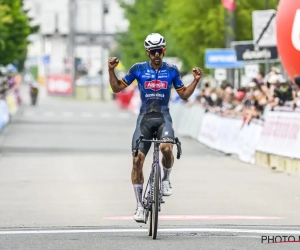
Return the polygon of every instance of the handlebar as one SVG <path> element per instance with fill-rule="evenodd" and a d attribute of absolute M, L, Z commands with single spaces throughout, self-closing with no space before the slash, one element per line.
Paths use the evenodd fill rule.
<path fill-rule="evenodd" d="M 134 152 L 134 156 L 137 157 L 140 143 L 142 142 L 146 142 L 163 143 L 167 143 L 176 144 L 177 148 L 177 159 L 180 159 L 180 157 L 182 154 L 181 143 L 178 138 L 177 136 L 175 139 L 175 141 L 171 139 L 166 138 L 166 139 L 161 140 L 157 140 L 155 139 L 151 140 L 143 139 L 144 137 L 142 134 L 136 141 L 136 146 Z"/>

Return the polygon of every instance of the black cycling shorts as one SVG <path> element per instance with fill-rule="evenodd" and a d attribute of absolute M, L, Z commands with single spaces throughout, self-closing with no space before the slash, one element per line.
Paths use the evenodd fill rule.
<path fill-rule="evenodd" d="M 140 114 L 138 117 L 135 131 L 133 135 L 132 142 L 132 152 L 134 152 L 136 145 L 136 140 L 140 137 L 141 133 L 144 137 L 144 139 L 149 139 L 149 140 L 153 139 L 153 134 L 156 133 L 156 138 L 159 140 L 166 139 L 168 138 L 174 140 L 175 136 L 174 135 L 174 131 L 171 117 L 169 113 L 165 113 L 151 112 L 152 113 Z M 151 146 L 151 142 L 141 142 L 138 150 L 147 155 L 148 152 Z"/>

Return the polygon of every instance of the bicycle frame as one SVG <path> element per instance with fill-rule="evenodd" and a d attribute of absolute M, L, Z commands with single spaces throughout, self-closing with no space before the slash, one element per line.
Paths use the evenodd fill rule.
<path fill-rule="evenodd" d="M 144 208 L 146 209 L 145 220 L 145 224 L 147 223 L 149 212 L 151 212 L 151 206 L 153 202 L 153 188 L 154 178 L 155 168 L 159 169 L 160 172 L 159 155 L 160 147 L 160 143 L 167 143 L 176 144 L 177 148 L 177 159 L 179 159 L 182 153 L 181 148 L 181 144 L 178 138 L 176 137 L 174 141 L 170 139 L 166 139 L 160 140 L 155 139 L 151 140 L 147 140 L 143 139 L 143 135 L 142 134 L 138 140 L 137 138 L 135 151 L 134 154 L 137 158 L 139 145 L 142 142 L 153 142 L 154 144 L 153 161 L 150 174 L 145 190 L 143 197 Z M 160 188 L 159 186 L 160 192 L 159 199 L 161 203 L 165 203 L 164 202 L 162 198 L 161 181 L 160 184 Z M 149 186 L 149 190 L 147 193 L 148 184 Z M 160 204 L 159 205 L 159 212 L 160 210 Z"/>
<path fill-rule="evenodd" d="M 181 149 L 181 144 L 178 138 L 176 136 L 175 140 L 168 138 L 161 140 L 157 140 L 157 138 L 153 140 L 147 140 L 143 139 L 143 135 L 141 135 L 139 139 L 136 141 L 136 145 L 134 155 L 136 157 L 138 156 L 138 152 L 139 146 L 141 142 L 153 142 L 154 144 L 153 162 L 151 170 L 150 175 L 143 197 L 143 203 L 145 211 L 144 214 L 144 221 L 146 225 L 149 217 L 152 217 L 149 219 L 148 234 L 150 236 L 155 240 L 157 236 L 158 220 L 158 214 L 161 209 L 161 203 L 165 203 L 162 199 L 162 190 L 161 188 L 162 184 L 161 171 L 159 163 L 159 159 L 160 143 L 167 143 L 176 144 L 177 148 L 177 159 L 179 159 L 181 154 L 182 154 Z"/>
<path fill-rule="evenodd" d="M 155 168 L 160 168 L 159 161 L 159 143 L 155 142 L 154 144 L 153 161 L 150 174 L 145 191 L 143 196 L 144 204 L 144 208 L 146 209 L 147 213 L 145 216 L 145 225 L 147 222 L 148 218 L 148 214 L 151 210 L 151 206 L 153 202 L 153 186 L 154 178 Z M 147 192 L 148 184 L 150 188 L 149 189 L 150 193 L 148 192 L 147 194 Z M 162 195 L 160 191 L 160 200 L 162 200 Z M 160 185 L 160 189 L 161 191 L 161 187 Z"/>

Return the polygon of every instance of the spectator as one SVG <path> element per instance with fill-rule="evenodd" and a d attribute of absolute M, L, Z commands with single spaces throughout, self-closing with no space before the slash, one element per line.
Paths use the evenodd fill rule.
<path fill-rule="evenodd" d="M 259 71 L 259 72 L 256 78 L 255 77 L 255 81 L 258 85 L 259 83 L 259 85 L 264 83 L 264 78 L 265 76 L 263 72 L 261 71 Z"/>
<path fill-rule="evenodd" d="M 261 119 L 266 109 L 271 110 L 278 109 L 280 106 L 282 111 L 287 109 L 291 110 L 297 106 L 300 107 L 300 76 L 294 78 L 292 83 L 285 80 L 279 69 L 273 66 L 271 70 L 266 76 L 261 72 L 258 73 L 257 77 L 250 82 L 247 87 L 244 87 L 234 90 L 231 84 L 227 81 L 223 81 L 221 85 L 216 88 L 212 88 L 210 82 L 204 82 L 197 95 L 197 103 L 203 106 L 207 112 L 211 112 L 226 116 L 231 115 L 244 117 L 244 124 L 248 124 L 254 119 Z"/>
<path fill-rule="evenodd" d="M 204 106 L 208 107 L 206 106 L 212 107 L 214 106 L 214 102 L 211 96 L 212 92 L 211 86 L 210 82 L 206 82 L 203 89 L 202 88 L 200 102 L 205 105 Z"/>
<path fill-rule="evenodd" d="M 223 81 L 220 87 L 221 87 L 222 90 L 224 90 L 228 87 L 231 87 L 232 89 L 232 86 L 229 82 L 225 81 Z"/>
<path fill-rule="evenodd" d="M 270 100 L 272 108 L 276 106 L 286 106 L 295 107 L 296 98 L 296 94 L 291 85 L 284 79 L 282 75 L 272 75 L 268 80 L 268 81 L 272 86 L 273 92 L 271 97 L 270 95 Z"/>
<path fill-rule="evenodd" d="M 264 109 L 268 103 L 268 101 L 267 97 L 259 86 L 254 90 L 252 105 L 251 107 L 252 111 L 252 118 L 260 118 L 263 113 Z"/>
<path fill-rule="evenodd" d="M 300 107 L 300 76 L 298 76 L 294 78 L 294 82 L 296 86 L 296 91 L 295 89 L 296 93 L 296 106 L 299 107 Z"/>
<path fill-rule="evenodd" d="M 242 115 L 244 110 L 244 103 L 246 99 L 245 100 L 246 96 L 246 91 L 242 89 L 241 89 L 237 91 L 235 95 L 234 105 L 233 114 L 238 115 Z"/>
<path fill-rule="evenodd" d="M 233 102 L 234 96 L 233 89 L 231 85 L 226 85 L 228 86 L 224 89 L 222 98 L 222 102 L 220 106 L 221 106 L 221 111 L 223 114 L 224 115 L 228 114 L 228 111 L 233 109 Z"/>

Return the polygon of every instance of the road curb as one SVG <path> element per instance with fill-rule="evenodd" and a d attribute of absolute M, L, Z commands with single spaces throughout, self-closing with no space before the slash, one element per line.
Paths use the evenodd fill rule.
<path fill-rule="evenodd" d="M 257 150 L 256 155 L 256 164 L 263 167 L 267 167 L 274 171 L 279 172 L 283 172 L 289 175 L 300 177 L 300 159 L 297 159 L 286 157 L 259 152 Z"/>

